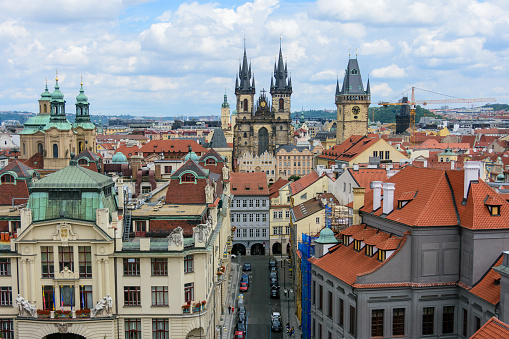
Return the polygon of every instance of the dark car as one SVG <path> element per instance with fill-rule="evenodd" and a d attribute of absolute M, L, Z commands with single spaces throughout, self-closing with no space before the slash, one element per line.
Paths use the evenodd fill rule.
<path fill-rule="evenodd" d="M 271 278 L 270 279 L 270 286 L 279 285 L 278 280 L 278 278 L 277 277 L 273 277 Z"/>
<path fill-rule="evenodd" d="M 278 278 L 278 273 L 274 271 L 271 271 L 269 274 L 269 279 L 274 278 Z"/>
<path fill-rule="evenodd" d="M 236 331 L 239 331 L 246 332 L 246 326 L 245 322 L 238 322 L 236 327 Z"/>
<path fill-rule="evenodd" d="M 271 331 L 274 332 L 282 332 L 283 328 L 280 318 L 272 318 L 271 321 Z"/>
<path fill-rule="evenodd" d="M 249 285 L 249 276 L 246 274 L 242 274 L 241 279 L 241 285 L 243 282 L 247 283 L 248 287 Z"/>
<path fill-rule="evenodd" d="M 270 291 L 270 298 L 274 299 L 278 299 L 280 298 L 279 287 L 279 286 L 277 287 L 273 286 Z"/>
<path fill-rule="evenodd" d="M 270 267 L 269 268 L 270 272 L 275 271 L 277 272 L 277 267 L 276 266 L 272 266 Z"/>
<path fill-rule="evenodd" d="M 269 268 L 272 267 L 277 267 L 277 263 L 275 259 L 270 259 L 269 262 Z"/>
<path fill-rule="evenodd" d="M 244 263 L 243 266 L 243 271 L 251 271 L 251 264 L 249 263 Z"/>

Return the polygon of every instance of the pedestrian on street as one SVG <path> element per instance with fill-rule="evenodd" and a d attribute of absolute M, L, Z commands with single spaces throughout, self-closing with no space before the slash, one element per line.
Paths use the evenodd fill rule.
<path fill-rule="evenodd" d="M 228 307 L 229 310 L 229 314 L 231 314 L 231 313 L 232 308 L 230 304 Z"/>
<path fill-rule="evenodd" d="M 290 332 L 290 337 L 292 337 L 292 335 L 293 335 L 295 331 L 293 326 L 292 325 Z"/>
<path fill-rule="evenodd" d="M 234 315 L 234 307 L 231 307 L 231 310 Z"/>

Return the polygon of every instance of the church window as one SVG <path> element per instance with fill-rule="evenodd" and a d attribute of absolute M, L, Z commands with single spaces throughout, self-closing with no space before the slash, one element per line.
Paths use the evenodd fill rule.
<path fill-rule="evenodd" d="M 284 110 L 284 99 L 280 98 L 282 99 L 279 99 L 279 108 L 280 112 L 282 110 Z"/>
<path fill-rule="evenodd" d="M 216 165 L 216 163 L 214 159 L 210 158 L 209 157 L 206 161 L 206 164 L 209 165 Z"/>
<path fill-rule="evenodd" d="M 246 138 L 247 138 L 247 133 L 245 131 L 243 137 Z"/>
<path fill-rule="evenodd" d="M 6 174 L 1 177 L 1 183 L 14 183 L 15 181 L 14 177 L 13 176 L 9 174 Z"/>
<path fill-rule="evenodd" d="M 24 142 L 23 144 L 23 153 L 25 156 L 26 152 L 26 147 Z"/>
<path fill-rule="evenodd" d="M 181 176 L 181 182 L 195 182 L 195 176 L 193 174 L 189 173 L 185 173 L 185 174 Z"/>
<path fill-rule="evenodd" d="M 53 158 L 58 158 L 58 146 L 57 144 L 53 144 Z"/>
<path fill-rule="evenodd" d="M 244 103 L 243 106 L 244 112 L 247 112 L 248 110 L 248 100 L 246 99 L 244 99 Z"/>
<path fill-rule="evenodd" d="M 44 113 L 47 113 L 47 104 L 44 104 L 44 111 L 43 109 Z"/>
<path fill-rule="evenodd" d="M 38 153 L 43 154 L 43 147 L 42 143 L 38 143 L 37 147 L 38 149 Z"/>
<path fill-rule="evenodd" d="M 357 69 L 352 69 L 351 72 L 352 75 L 357 75 L 358 73 Z"/>

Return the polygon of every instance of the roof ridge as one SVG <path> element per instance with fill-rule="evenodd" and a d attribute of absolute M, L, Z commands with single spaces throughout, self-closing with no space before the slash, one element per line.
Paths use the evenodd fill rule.
<path fill-rule="evenodd" d="M 426 213 L 427 215 L 428 208 L 432 203 L 434 200 L 433 198 L 436 196 L 438 188 L 439 188 L 443 181 L 445 176 L 445 171 L 441 171 L 441 175 L 429 197 L 425 205 L 421 210 L 418 216 L 414 221 L 414 225 L 410 225 L 413 226 L 417 226 L 420 222 L 425 216 Z"/>

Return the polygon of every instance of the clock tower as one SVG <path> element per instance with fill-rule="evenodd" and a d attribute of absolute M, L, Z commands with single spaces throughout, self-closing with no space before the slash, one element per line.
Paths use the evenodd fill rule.
<path fill-rule="evenodd" d="M 350 59 L 344 77 L 342 89 L 339 89 L 339 80 L 337 83 L 335 98 L 335 102 L 337 107 L 337 128 L 336 143 L 339 144 L 353 135 L 367 135 L 368 131 L 368 110 L 370 103 L 370 89 L 369 78 L 365 91 L 364 89 L 358 64 L 357 59 Z"/>

